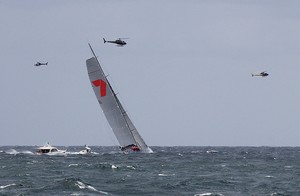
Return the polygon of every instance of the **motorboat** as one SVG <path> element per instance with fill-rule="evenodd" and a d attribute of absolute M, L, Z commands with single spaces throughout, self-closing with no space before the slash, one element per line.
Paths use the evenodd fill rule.
<path fill-rule="evenodd" d="M 56 155 L 65 154 L 66 152 L 66 150 L 60 150 L 55 147 L 52 146 L 48 143 L 42 147 L 37 148 L 36 154 L 49 154 Z"/>
<path fill-rule="evenodd" d="M 83 146 L 85 147 L 85 149 L 80 151 L 79 154 L 91 154 L 91 147 L 90 149 L 87 145 Z"/>

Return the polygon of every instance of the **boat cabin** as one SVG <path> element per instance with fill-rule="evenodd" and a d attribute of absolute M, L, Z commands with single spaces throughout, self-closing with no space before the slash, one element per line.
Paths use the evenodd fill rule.
<path fill-rule="evenodd" d="M 58 149 L 53 147 L 49 148 L 41 148 L 37 149 L 37 151 L 35 152 L 40 153 L 47 153 L 54 152 L 58 152 Z"/>

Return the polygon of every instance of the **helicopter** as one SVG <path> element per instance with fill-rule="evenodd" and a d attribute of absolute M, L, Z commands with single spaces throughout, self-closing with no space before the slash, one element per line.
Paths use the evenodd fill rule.
<path fill-rule="evenodd" d="M 33 65 L 36 66 L 47 65 L 48 63 L 49 62 L 44 63 L 38 62 L 35 64 Z"/>
<path fill-rule="evenodd" d="M 104 39 L 106 38 L 103 38 L 104 43 L 109 42 L 107 43 L 112 43 L 117 44 L 117 45 L 122 47 L 123 46 L 127 44 L 126 42 L 121 39 L 128 39 L 129 38 L 124 38 L 120 39 L 122 38 L 120 38 L 114 41 L 108 41 Z"/>
<path fill-rule="evenodd" d="M 269 75 L 266 71 L 264 71 L 258 74 L 251 74 L 253 78 L 253 76 L 258 76 L 265 77 Z"/>

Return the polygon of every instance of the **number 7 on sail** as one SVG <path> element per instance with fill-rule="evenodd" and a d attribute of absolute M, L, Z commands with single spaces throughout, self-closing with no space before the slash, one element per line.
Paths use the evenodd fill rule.
<path fill-rule="evenodd" d="M 106 83 L 102 80 L 98 80 L 100 79 L 93 81 L 92 82 L 95 87 L 100 87 L 100 95 L 101 97 L 106 96 Z"/>

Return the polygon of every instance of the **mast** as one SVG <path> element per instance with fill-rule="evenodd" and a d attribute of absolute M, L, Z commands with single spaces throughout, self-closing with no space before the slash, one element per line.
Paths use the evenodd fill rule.
<path fill-rule="evenodd" d="M 97 60 L 98 62 L 98 60 L 89 42 L 88 44 L 94 56 Z M 100 64 L 99 61 L 98 63 Z"/>

